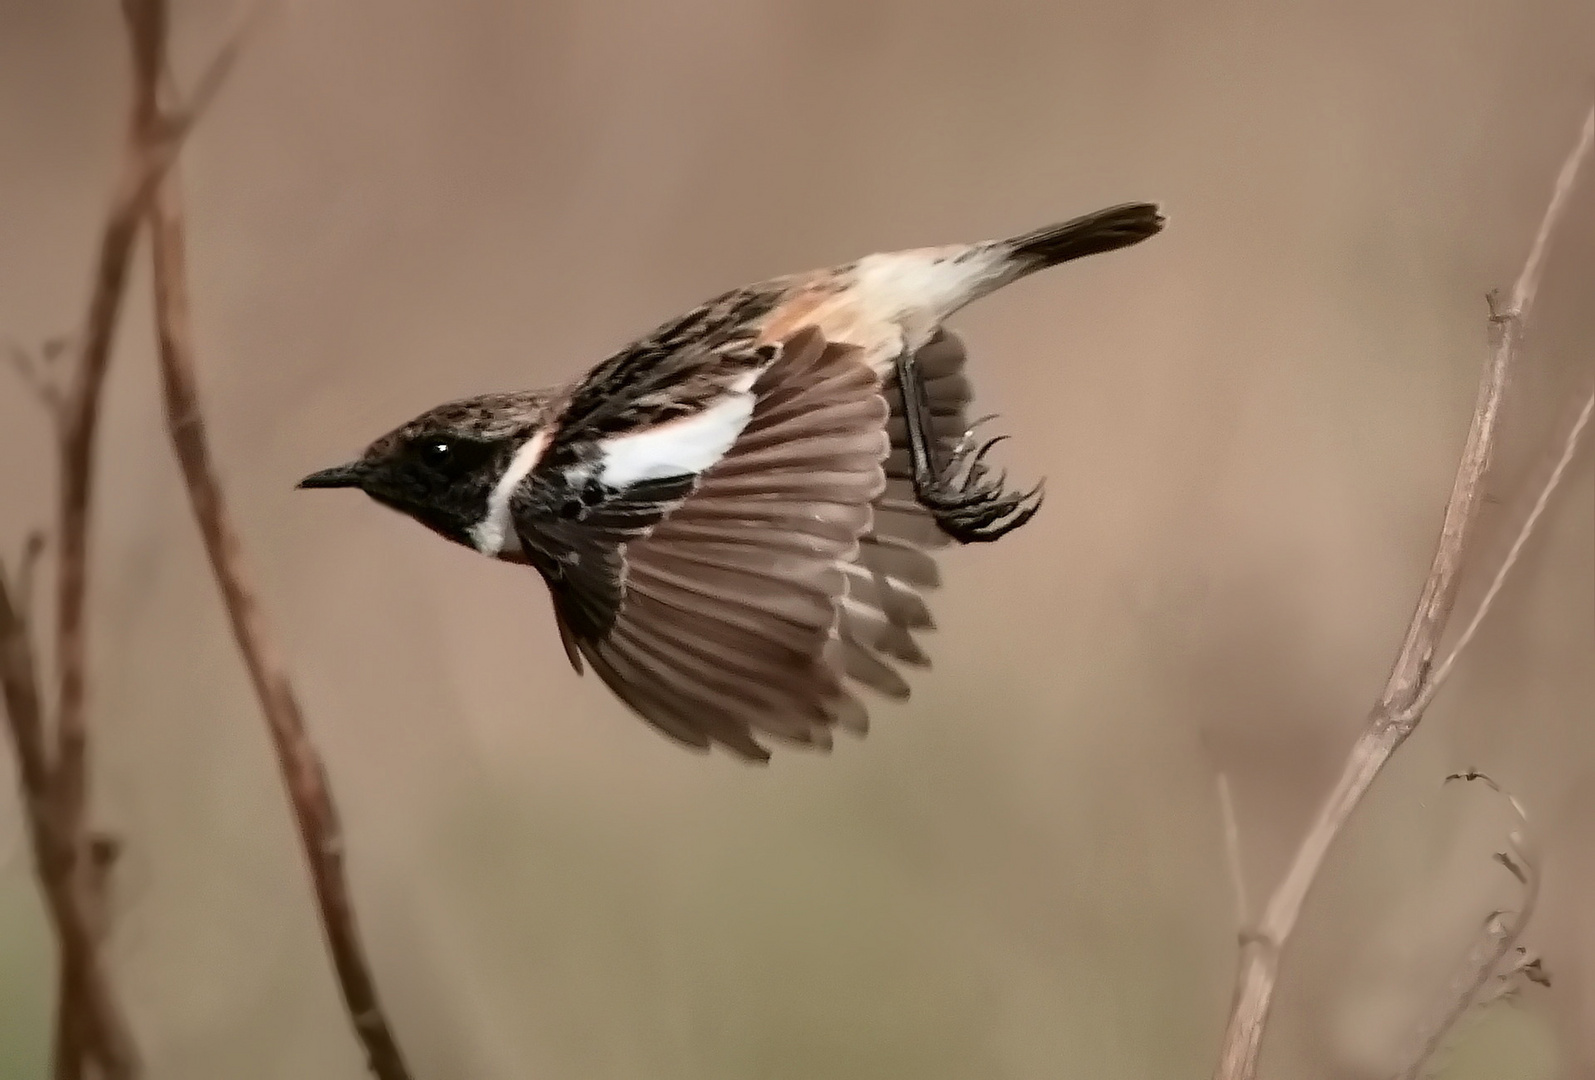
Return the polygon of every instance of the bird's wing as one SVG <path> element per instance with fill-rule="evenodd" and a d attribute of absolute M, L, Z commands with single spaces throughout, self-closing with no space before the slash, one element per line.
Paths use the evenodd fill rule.
<path fill-rule="evenodd" d="M 671 320 L 595 367 L 578 385 L 560 411 L 560 434 L 539 465 L 563 466 L 561 450 L 610 436 L 619 436 L 671 420 L 687 418 L 719 399 L 731 383 L 745 382 L 741 377 L 769 366 L 789 333 L 764 344 L 757 344 L 757 320 L 779 302 L 786 291 L 779 281 L 732 290 Z"/>
<path fill-rule="evenodd" d="M 861 539 L 857 554 L 843 567 L 848 576 L 849 598 L 843 608 L 839 631 L 845 670 L 853 678 L 891 697 L 907 698 L 909 686 L 892 661 L 920 668 L 930 664 L 915 635 L 935 626 L 924 593 L 940 585 L 940 571 L 932 553 L 952 542 L 918 501 L 912 484 L 902 400 L 893 375 L 883 393 L 890 410 L 887 429 L 891 451 L 884 464 L 886 486 L 874 503 L 872 527 Z M 932 431 L 944 461 L 970 426 L 966 414 L 973 392 L 964 372 L 967 352 L 959 335 L 939 328 L 915 354 L 933 417 Z"/>
<path fill-rule="evenodd" d="M 624 545 L 644 535 L 695 490 L 704 472 L 726 455 L 747 424 L 755 409 L 754 381 L 784 352 L 820 338 L 813 333 L 785 343 L 754 344 L 751 338 L 714 341 L 698 335 L 678 341 L 645 338 L 594 369 L 563 403 L 550 442 L 510 499 L 510 512 L 524 557 L 548 579 L 573 665 L 572 639 L 595 639 L 609 631 L 624 597 Z"/>
<path fill-rule="evenodd" d="M 832 725 L 862 726 L 865 712 L 844 687 L 838 615 L 848 596 L 848 566 L 870 528 L 873 502 L 884 490 L 888 411 L 875 376 L 849 347 L 828 344 L 810 329 L 789 338 L 747 388 L 747 414 L 719 457 L 695 472 L 643 479 L 564 518 L 529 482 L 511 503 L 519 539 L 549 583 L 568 649 L 584 657 L 618 696 L 645 719 L 682 742 L 701 748 L 715 741 L 753 760 L 769 757 L 753 732 L 799 743 L 827 745 Z M 674 422 L 694 432 L 661 437 L 649 452 L 682 464 L 735 424 L 729 397 L 700 411 L 725 410 L 711 422 L 695 418 Z"/>

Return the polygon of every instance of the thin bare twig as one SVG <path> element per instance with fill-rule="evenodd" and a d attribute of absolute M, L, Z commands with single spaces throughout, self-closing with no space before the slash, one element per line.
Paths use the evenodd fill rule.
<path fill-rule="evenodd" d="M 55 1066 L 57 1076 L 80 1076 L 86 1054 L 101 1044 L 92 1040 L 106 1029 L 104 1019 L 90 1020 L 97 1009 L 113 1009 L 113 1024 L 121 1021 L 100 964 L 99 931 L 87 889 L 77 888 L 71 875 L 76 837 L 65 831 L 52 801 L 52 774 L 38 664 L 26 611 L 29 595 L 21 589 L 13 597 L 6 575 L 0 572 L 0 682 L 17 763 L 20 789 L 36 870 L 63 955 Z M 107 1076 L 116 1076 L 119 1063 L 99 1052 Z"/>
<path fill-rule="evenodd" d="M 36 361 L 31 353 L 17 341 L 7 338 L 4 343 L 8 362 L 27 386 L 36 396 L 54 421 L 59 423 L 62 406 L 62 393 L 47 365 Z"/>
<path fill-rule="evenodd" d="M 1516 878 L 1524 890 L 1517 911 L 1496 910 L 1487 917 L 1450 982 L 1439 1008 L 1421 1025 L 1405 1065 L 1396 1075 L 1399 1080 L 1420 1080 L 1449 1035 L 1470 1010 L 1495 1000 L 1489 992 L 1495 987 L 1497 995 L 1517 984 L 1521 978 L 1548 982 L 1537 958 L 1532 958 L 1517 944 L 1534 913 L 1540 892 L 1540 872 L 1528 831 L 1528 818 L 1520 801 L 1483 773 L 1471 770 L 1448 776 L 1446 780 L 1482 781 L 1507 800 L 1518 820 L 1518 827 L 1509 834 L 1507 851 L 1498 852 L 1494 858 Z"/>
<path fill-rule="evenodd" d="M 186 482 L 194 514 L 239 648 L 266 720 L 308 865 L 325 937 L 354 1031 L 364 1046 L 371 1071 L 382 1080 L 409 1080 L 408 1069 L 380 1004 L 371 970 L 361 945 L 343 863 L 342 831 L 323 763 L 305 725 L 302 712 L 246 566 L 241 540 L 230 514 L 207 439 L 198 390 L 187 272 L 185 230 L 176 171 L 167 176 L 150 208 L 157 330 L 168 430 Z"/>
<path fill-rule="evenodd" d="M 1453 672 L 1457 661 L 1476 634 L 1571 463 L 1595 408 L 1595 390 L 1586 397 L 1579 414 L 1565 439 L 1557 461 L 1485 593 L 1467 625 L 1443 660 L 1435 667 L 1423 688 L 1399 719 L 1409 723 L 1426 708 Z M 1595 153 L 1595 109 L 1589 111 L 1578 142 L 1563 165 L 1526 266 L 1515 287 L 1510 309 L 1494 318 L 1522 323 L 1536 293 L 1553 231 L 1575 189 L 1581 166 Z"/>
<path fill-rule="evenodd" d="M 14 595 L 13 599 L 22 618 L 26 621 L 30 616 L 37 566 L 48 545 L 47 538 L 42 530 L 34 530 L 26 537 L 22 554 L 13 584 Z"/>
<path fill-rule="evenodd" d="M 0 572 L 0 683 L 17 764 L 25 819 L 37 876 L 61 946 L 63 969 L 58 1021 L 56 1075 L 80 1075 L 86 1054 L 92 1049 L 107 1077 L 132 1075 L 115 1071 L 124 1064 L 100 1049 L 107 1029 L 103 1013 L 91 1020 L 97 1010 L 110 1010 L 110 1032 L 126 1031 L 102 968 L 98 946 L 103 934 L 103 922 L 95 906 L 94 886 L 78 888 L 72 874 L 76 837 L 64 831 L 52 799 L 53 774 L 46 732 L 46 716 L 28 612 L 28 566 L 43 546 L 31 537 L 13 588 L 10 576 Z M 71 1040 L 62 1047 L 63 1032 L 71 1032 Z"/>
<path fill-rule="evenodd" d="M 1422 692 L 1406 712 L 1421 713 L 1452 674 L 1459 657 L 1472 641 L 1506 581 L 1575 457 L 1582 438 L 1595 411 L 1595 390 L 1585 398 L 1575 421 L 1565 439 L 1554 467 L 1540 489 L 1534 502 L 1484 594 L 1466 625 L 1442 661 L 1436 665 Z"/>
<path fill-rule="evenodd" d="M 56 1080 L 78 1080 L 91 1058 L 106 1080 L 128 1080 L 140 1071 L 132 1036 L 103 972 L 96 931 L 111 860 L 97 856 L 115 849 L 85 828 L 88 775 L 86 602 L 88 593 L 88 547 L 95 475 L 93 466 L 101 396 L 125 294 L 132 251 L 153 190 L 234 63 L 238 45 L 230 41 L 207 69 L 206 96 L 175 118 L 163 117 L 158 106 L 159 78 L 165 66 L 166 12 L 155 0 L 123 0 L 132 58 L 133 94 L 122 161 L 101 238 L 75 364 L 63 391 L 41 380 L 41 392 L 58 425 L 60 456 L 58 523 L 56 662 L 58 670 L 54 754 L 47 758 L 48 781 L 43 803 L 28 808 L 46 818 L 33 829 L 36 861 L 60 942 L 60 995 L 55 1046 Z M 21 739 L 11 699 L 25 700 L 7 690 L 13 738 Z M 25 618 L 8 619 L 9 633 L 28 633 Z M 66 349 L 46 349 L 46 360 Z M 38 714 L 38 729 L 43 739 L 43 713 Z"/>
<path fill-rule="evenodd" d="M 1251 919 L 1237 815 L 1235 810 L 1230 782 L 1227 773 L 1219 772 L 1216 776 L 1216 784 L 1223 825 L 1227 866 L 1229 871 L 1237 917 L 1237 926 L 1242 933 L 1249 932 Z"/>
<path fill-rule="evenodd" d="M 1434 559 L 1416 609 L 1388 680 L 1338 779 L 1310 825 L 1286 873 L 1266 903 L 1258 926 L 1243 946 L 1232 1005 L 1215 1074 L 1216 1080 L 1253 1080 L 1259 1053 L 1276 986 L 1279 956 L 1294 929 L 1306 897 L 1333 842 L 1386 763 L 1422 718 L 1421 698 L 1432 683 L 1434 655 L 1453 605 L 1468 535 L 1492 453 L 1502 397 L 1543 272 L 1550 242 L 1565 212 L 1580 170 L 1595 148 L 1595 111 L 1592 107 L 1578 141 L 1564 163 L 1526 263 L 1514 286 L 1510 310 L 1491 318 L 1497 338 L 1481 382 L 1473 417 L 1446 510 Z"/>
<path fill-rule="evenodd" d="M 194 87 L 181 107 L 169 110 L 167 114 L 168 129 L 180 140 L 207 112 L 234 69 L 247 43 L 260 26 L 272 5 L 270 0 L 254 0 L 238 19 L 196 81 Z"/>
<path fill-rule="evenodd" d="M 0 690 L 4 695 L 8 724 L 15 751 L 21 794 L 25 802 L 25 817 L 33 842 L 34 855 L 42 880 L 48 876 L 45 871 L 58 861 L 57 841 L 48 807 L 50 767 L 45 731 L 45 716 L 36 657 L 33 648 L 31 630 L 26 618 L 27 594 L 20 588 L 12 594 L 10 575 L 0 571 Z"/>
<path fill-rule="evenodd" d="M 56 1080 L 76 1080 L 91 1055 L 109 1078 L 133 1077 L 139 1071 L 131 1034 L 109 990 L 88 923 L 88 909 L 94 906 L 84 848 L 88 757 L 86 717 L 88 542 L 94 478 L 93 459 L 102 389 L 126 288 L 128 269 L 142 214 L 140 181 L 154 171 L 154 148 L 158 139 L 156 97 L 162 36 L 139 32 L 138 0 L 128 0 L 123 9 L 129 23 L 133 74 L 132 107 L 121 168 L 101 242 L 76 366 L 59 413 L 61 469 L 58 526 L 56 663 L 58 678 L 55 757 L 50 794 L 52 829 L 60 841 L 57 886 L 69 896 L 57 925 L 61 940 L 61 975 L 55 1058 Z"/>

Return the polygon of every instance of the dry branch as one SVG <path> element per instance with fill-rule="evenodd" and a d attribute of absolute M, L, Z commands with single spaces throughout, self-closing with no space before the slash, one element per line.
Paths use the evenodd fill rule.
<path fill-rule="evenodd" d="M 1493 450 L 1502 397 L 1543 272 L 1549 245 L 1575 188 L 1580 170 L 1595 148 L 1595 108 L 1591 108 L 1577 143 L 1564 162 L 1530 253 L 1505 310 L 1490 312 L 1495 343 L 1480 385 L 1472 421 L 1446 509 L 1436 552 L 1415 612 L 1388 680 L 1336 783 L 1314 818 L 1280 883 L 1268 900 L 1255 931 L 1244 936 L 1233 1001 L 1215 1076 L 1216 1080 L 1253 1080 L 1259 1053 L 1276 986 L 1279 957 L 1295 926 L 1306 897 L 1333 842 L 1391 756 L 1414 729 L 1471 635 L 1471 628 L 1437 669 L 1432 661 L 1451 612 L 1473 518 Z M 1565 467 L 1555 470 L 1524 530 L 1531 530 Z M 1584 427 L 1583 421 L 1569 434 L 1563 457 L 1570 461 Z M 1503 579 L 1522 547 L 1520 539 L 1499 571 Z M 1474 619 L 1481 620 L 1497 590 L 1491 589 Z"/>
<path fill-rule="evenodd" d="M 89 751 L 87 724 L 87 645 L 88 547 L 95 478 L 94 459 L 101 397 L 125 293 L 132 253 L 150 199 L 182 143 L 222 85 L 238 54 L 241 36 L 230 39 L 207 68 L 194 103 L 187 111 L 163 117 L 158 105 L 159 82 L 165 66 L 166 12 L 155 0 L 123 0 L 132 57 L 132 103 L 120 168 L 99 242 L 86 316 L 75 348 L 48 344 L 42 353 L 46 366 L 64 351 L 75 360 L 64 387 L 19 349 L 10 349 L 12 362 L 38 393 L 56 425 L 60 462 L 57 538 L 56 710 L 52 748 L 27 610 L 30 572 L 40 546 L 31 543 L 16 583 L 0 590 L 0 670 L 37 871 L 60 948 L 60 982 L 53 1071 L 57 1080 L 78 1080 L 91 1060 L 104 1080 L 132 1080 L 140 1068 L 130 1029 L 109 987 L 99 948 L 105 929 L 103 891 L 119 845 L 86 827 Z"/>
<path fill-rule="evenodd" d="M 65 830 L 53 800 L 53 773 L 47 741 L 45 709 L 27 609 L 30 597 L 27 566 L 38 546 L 31 541 L 14 585 L 0 572 L 0 680 L 18 765 L 20 787 L 35 866 L 58 937 L 62 960 L 55 1054 L 56 1077 L 81 1076 L 86 1057 L 93 1053 L 107 1077 L 132 1076 L 137 1069 L 132 1043 L 104 974 L 99 947 L 104 927 L 96 890 L 104 883 L 99 875 L 81 882 L 74 879 L 73 868 L 79 850 L 91 846 Z"/>
<path fill-rule="evenodd" d="M 36 658 L 26 612 L 28 594 L 20 573 L 14 596 L 9 576 L 0 568 L 0 688 L 4 694 L 8 723 L 17 761 L 20 791 L 25 803 L 25 816 L 41 881 L 52 877 L 48 872 L 60 859 L 48 803 L 50 770 L 45 731 L 45 718 Z"/>
<path fill-rule="evenodd" d="M 1541 878 L 1537 858 L 1528 835 L 1528 817 L 1520 801 L 1483 773 L 1471 770 L 1445 779 L 1483 782 L 1508 802 L 1519 824 L 1509 836 L 1507 850 L 1496 853 L 1495 860 L 1507 869 L 1523 888 L 1517 911 L 1497 910 L 1487 917 L 1448 986 L 1438 1008 L 1421 1024 L 1403 1067 L 1396 1075 L 1397 1080 L 1421 1080 L 1436 1054 L 1459 1022 L 1474 1008 L 1489 1004 L 1524 978 L 1550 985 L 1537 958 L 1532 958 L 1517 944 L 1537 907 Z"/>
<path fill-rule="evenodd" d="M 88 542 L 94 478 L 93 461 L 101 395 L 126 286 L 128 269 L 142 214 L 141 187 L 157 170 L 156 85 L 160 64 L 160 43 L 151 35 L 132 33 L 133 102 L 121 169 L 101 239 L 81 343 L 68 389 L 51 408 L 58 427 L 61 466 L 58 523 L 56 666 L 58 675 L 54 753 L 44 797 L 36 806 L 24 780 L 31 812 L 46 819 L 34 827 L 35 857 L 60 944 L 60 988 L 54 1070 L 58 1080 L 76 1080 L 91 1056 L 109 1080 L 134 1077 L 139 1071 L 131 1033 L 107 983 L 90 911 L 97 906 L 85 824 L 88 765 L 86 714 L 86 603 L 88 580 Z M 21 745 L 17 702 L 8 695 L 14 737 Z M 13 618 L 11 632 L 26 637 L 27 625 Z M 43 725 L 42 713 L 24 723 Z"/>
<path fill-rule="evenodd" d="M 1224 833 L 1226 863 L 1230 875 L 1238 929 L 1243 933 L 1248 932 L 1250 925 L 1250 909 L 1238 822 L 1230 783 L 1226 773 L 1220 771 L 1216 777 L 1216 786 Z"/>
<path fill-rule="evenodd" d="M 265 718 L 309 868 L 320 920 L 352 1025 L 365 1050 L 371 1071 L 382 1080 L 408 1080 L 409 1072 L 378 999 L 374 979 L 361 945 L 343 863 L 342 830 L 321 758 L 307 730 L 299 703 L 247 570 L 240 537 L 232 521 L 208 442 L 198 392 L 187 272 L 185 230 L 176 172 L 165 177 L 150 208 L 157 335 L 168 429 L 231 627 Z"/>

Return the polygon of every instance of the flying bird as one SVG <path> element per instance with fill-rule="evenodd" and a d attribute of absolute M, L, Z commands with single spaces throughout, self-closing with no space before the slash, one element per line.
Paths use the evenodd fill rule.
<path fill-rule="evenodd" d="M 996 439 L 977 440 L 963 342 L 942 323 L 966 304 L 1042 268 L 1139 243 L 1166 223 L 1154 204 L 1123 204 L 1005 240 L 873 254 L 850 263 L 735 288 L 658 327 L 563 388 L 484 395 L 439 405 L 374 441 L 358 460 L 306 476 L 301 488 L 356 488 L 447 538 L 493 558 L 535 568 L 547 584 L 566 657 L 579 675 L 586 663 L 636 714 L 684 745 L 704 750 L 716 743 L 753 762 L 770 757 L 759 737 L 828 749 L 835 726 L 862 734 L 868 719 L 857 685 L 903 700 L 911 692 L 900 668 L 929 665 L 915 635 L 934 626 L 923 594 L 941 580 L 932 552 L 951 543 L 991 542 L 1027 522 L 1041 505 L 1041 488 L 1012 493 L 983 461 Z"/>

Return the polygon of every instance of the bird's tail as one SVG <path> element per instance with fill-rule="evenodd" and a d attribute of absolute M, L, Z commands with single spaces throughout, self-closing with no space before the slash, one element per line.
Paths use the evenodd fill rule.
<path fill-rule="evenodd" d="M 1045 227 L 1002 242 L 1010 252 L 1016 277 L 1086 256 L 1112 251 L 1138 243 L 1160 232 L 1167 221 L 1154 203 L 1126 203 L 1084 215 L 1063 223 Z"/>
<path fill-rule="evenodd" d="M 1008 239 L 874 254 L 848 267 L 853 298 L 867 312 L 893 322 L 911 314 L 921 328 L 935 325 L 966 305 L 1036 271 L 1071 260 L 1132 245 L 1159 233 L 1166 222 L 1155 204 L 1129 202 Z"/>
<path fill-rule="evenodd" d="M 964 305 L 1044 268 L 1133 245 L 1160 233 L 1166 222 L 1157 205 L 1148 203 L 1127 203 L 1108 208 L 1004 240 L 988 241 L 960 249 L 936 249 L 954 253 L 947 261 L 953 268 L 966 268 L 952 287 L 948 288 L 937 315 L 943 318 Z"/>

